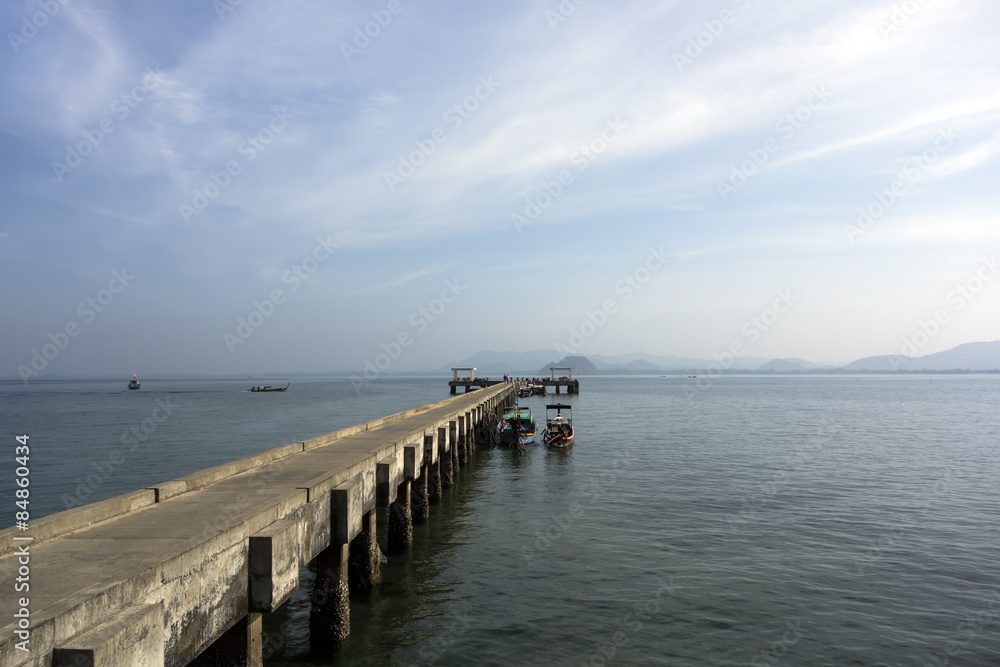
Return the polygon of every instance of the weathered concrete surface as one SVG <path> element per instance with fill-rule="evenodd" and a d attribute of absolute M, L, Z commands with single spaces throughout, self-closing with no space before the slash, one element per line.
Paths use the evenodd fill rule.
<path fill-rule="evenodd" d="M 262 634 L 263 624 L 262 613 L 252 613 L 239 621 L 222 635 L 213 645 L 211 650 L 214 654 L 214 662 L 216 667 L 263 667 L 262 652 L 263 639 Z"/>
<path fill-rule="evenodd" d="M 398 555 L 406 552 L 412 544 L 413 538 L 413 530 L 411 508 L 410 509 L 411 482 L 405 481 L 399 485 L 396 495 L 396 500 L 389 505 L 387 536 L 387 547 L 389 555 Z"/>
<path fill-rule="evenodd" d="M 373 590 L 381 581 L 380 567 L 381 563 L 380 552 L 376 539 L 376 511 L 368 511 L 362 519 L 362 532 L 351 541 L 349 553 L 349 575 L 348 580 L 350 593 L 364 593 Z"/>
<path fill-rule="evenodd" d="M 161 609 L 163 664 L 170 667 L 187 663 L 250 614 L 250 539 L 282 521 L 281 535 L 296 535 L 301 561 L 310 561 L 334 543 L 344 547 L 361 531 L 361 517 L 375 506 L 377 462 L 395 456 L 406 472 L 406 447 L 420 446 L 474 406 L 497 403 L 498 396 L 510 391 L 509 384 L 475 392 L 287 446 L 123 496 L 34 521 L 28 534 L 12 529 L 0 531 L 0 544 L 7 551 L 0 561 L 0 666 L 51 665 L 55 647 L 68 647 L 136 605 L 149 605 Z M 17 596 L 5 593 L 13 590 L 18 566 L 11 544 L 13 536 L 33 536 L 30 546 L 31 587 L 29 592 L 31 619 L 30 654 L 15 649 Z M 452 458 L 447 441 L 430 453 Z M 272 567 L 278 572 L 292 556 L 275 559 L 272 552 Z M 277 583 L 279 599 L 289 583 Z"/>
<path fill-rule="evenodd" d="M 438 461 L 428 466 L 428 498 L 430 502 L 438 503 L 442 498 L 443 488 L 441 474 L 441 462 Z"/>
<path fill-rule="evenodd" d="M 350 633 L 350 617 L 348 571 L 349 544 L 333 544 L 321 553 L 317 560 L 317 568 L 310 614 L 310 648 L 317 653 L 327 653 L 338 648 Z"/>
<path fill-rule="evenodd" d="M 129 665 L 137 667 L 163 667 L 163 631 L 162 620 L 163 610 L 161 605 L 138 605 L 129 607 L 108 621 L 82 633 L 54 651 L 52 661 L 53 667 L 96 667 L 106 665 Z"/>
<path fill-rule="evenodd" d="M 428 487 L 429 467 L 425 464 L 421 469 L 420 474 L 417 479 L 412 482 L 411 491 L 411 506 L 412 520 L 415 522 L 424 522 L 429 519 L 430 513 Z"/>
<path fill-rule="evenodd" d="M 286 518 L 249 537 L 249 611 L 260 613 L 272 613 L 286 601 L 299 587 L 299 569 L 304 564 L 301 555 L 303 522 Z"/>

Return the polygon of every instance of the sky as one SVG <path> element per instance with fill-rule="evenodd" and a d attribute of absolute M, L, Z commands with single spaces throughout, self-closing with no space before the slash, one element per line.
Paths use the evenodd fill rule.
<path fill-rule="evenodd" d="M 31 380 L 42 374 L 255 374 L 370 370 L 370 375 L 449 365 L 482 350 L 556 349 L 563 353 L 612 355 L 636 352 L 704 358 L 744 355 L 841 363 L 876 354 L 928 355 L 967 342 L 1000 339 L 1000 218 L 997 211 L 1000 139 L 1000 5 L 988 0 L 678 1 L 518 0 L 496 3 L 389 0 L 325 2 L 32 0 L 3 3 L 0 20 L 6 35 L 0 72 L 0 272 L 4 315 L 0 324 L 0 375 Z"/>

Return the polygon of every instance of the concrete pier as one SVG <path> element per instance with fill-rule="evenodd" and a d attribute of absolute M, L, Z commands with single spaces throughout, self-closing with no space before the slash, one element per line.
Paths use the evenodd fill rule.
<path fill-rule="evenodd" d="M 428 475 L 428 498 L 430 502 L 436 503 L 441 500 L 443 489 L 440 460 L 429 466 Z"/>
<path fill-rule="evenodd" d="M 349 584 L 363 588 L 377 583 L 378 553 L 373 537 L 382 508 L 397 505 L 393 545 L 412 541 L 411 504 L 419 506 L 423 479 L 427 484 L 427 499 L 440 498 L 442 477 L 454 484 L 451 462 L 458 460 L 457 423 L 462 416 L 466 431 L 482 427 L 514 389 L 505 383 L 291 444 L 110 499 L 31 521 L 28 532 L 13 528 L 0 531 L 0 610 L 0 667 L 67 665 L 181 667 L 207 651 L 224 665 L 260 665 L 262 615 L 275 612 L 300 587 L 299 570 L 315 560 L 316 572 L 309 623 L 311 647 L 325 654 L 339 646 L 351 632 Z M 14 591 L 22 549 L 30 548 L 30 619 L 27 631 L 15 615 L 22 606 Z"/>
<path fill-rule="evenodd" d="M 438 427 L 438 453 L 440 460 L 440 476 L 442 489 L 451 487 L 454 481 L 453 474 L 454 469 L 452 457 L 452 450 L 450 446 L 449 434 L 448 427 Z"/>
<path fill-rule="evenodd" d="M 317 569 L 312 598 L 310 617 L 310 648 L 317 653 L 325 653 L 336 649 L 350 634 L 350 613 L 348 572 L 349 544 L 330 545 L 319 554 L 316 565 Z"/>
<path fill-rule="evenodd" d="M 388 555 L 398 555 L 406 552 L 412 544 L 413 536 L 413 528 L 410 504 L 411 482 L 405 481 L 398 486 L 396 498 L 389 506 L 388 521 Z"/>
<path fill-rule="evenodd" d="M 381 574 L 380 569 L 381 563 L 380 552 L 376 537 L 376 511 L 369 511 L 362 519 L 362 531 L 350 542 L 349 559 L 349 575 L 348 582 L 351 594 L 371 592 L 381 581 Z"/>
<path fill-rule="evenodd" d="M 429 467 L 425 464 L 421 468 L 420 474 L 417 480 L 413 482 L 411 490 L 411 508 L 412 518 L 414 522 L 421 523 L 427 521 L 430 517 L 429 495 L 428 490 Z"/>
<path fill-rule="evenodd" d="M 262 613 L 251 613 L 239 621 L 214 643 L 213 648 L 216 667 L 262 667 Z M 66 664 L 84 665 L 96 663 L 86 661 Z"/>

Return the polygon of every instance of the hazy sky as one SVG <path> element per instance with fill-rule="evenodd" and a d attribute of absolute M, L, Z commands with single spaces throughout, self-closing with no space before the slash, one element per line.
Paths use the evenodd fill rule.
<path fill-rule="evenodd" d="M 1000 247 L 998 167 L 1000 100 L 1000 6 L 993 0 L 682 1 L 515 0 L 493 3 L 392 0 L 345 2 L 51 0 L 4 3 L 0 121 L 0 271 L 3 287 L 0 375 L 18 375 L 18 365 L 61 374 L 255 373 L 359 369 L 379 355 L 391 371 L 443 365 L 482 350 L 560 349 L 606 355 L 638 351 L 708 358 L 739 343 L 747 355 L 835 362 L 904 351 L 904 336 L 921 355 L 971 341 L 1000 339 Z"/>

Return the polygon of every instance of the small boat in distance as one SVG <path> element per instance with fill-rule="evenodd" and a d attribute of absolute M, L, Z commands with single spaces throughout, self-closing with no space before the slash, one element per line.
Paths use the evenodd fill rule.
<path fill-rule="evenodd" d="M 572 409 L 570 405 L 558 403 L 546 406 L 546 429 L 542 438 L 545 444 L 557 447 L 566 447 L 572 443 L 575 433 L 572 423 Z M 550 415 L 551 411 L 555 411 L 555 415 Z"/>
<path fill-rule="evenodd" d="M 251 387 L 249 391 L 254 393 L 265 392 L 283 392 L 287 390 L 290 384 L 289 383 L 282 387 L 260 386 Z"/>
<path fill-rule="evenodd" d="M 516 402 L 513 407 L 504 409 L 501 420 L 497 426 L 500 446 L 513 447 L 523 447 L 533 443 L 537 430 L 537 424 L 531 414 L 530 408 L 521 407 Z"/>
<path fill-rule="evenodd" d="M 133 374 L 133 378 L 129 382 L 127 386 L 128 390 L 137 390 L 141 388 L 141 384 L 138 382 L 136 374 Z"/>

